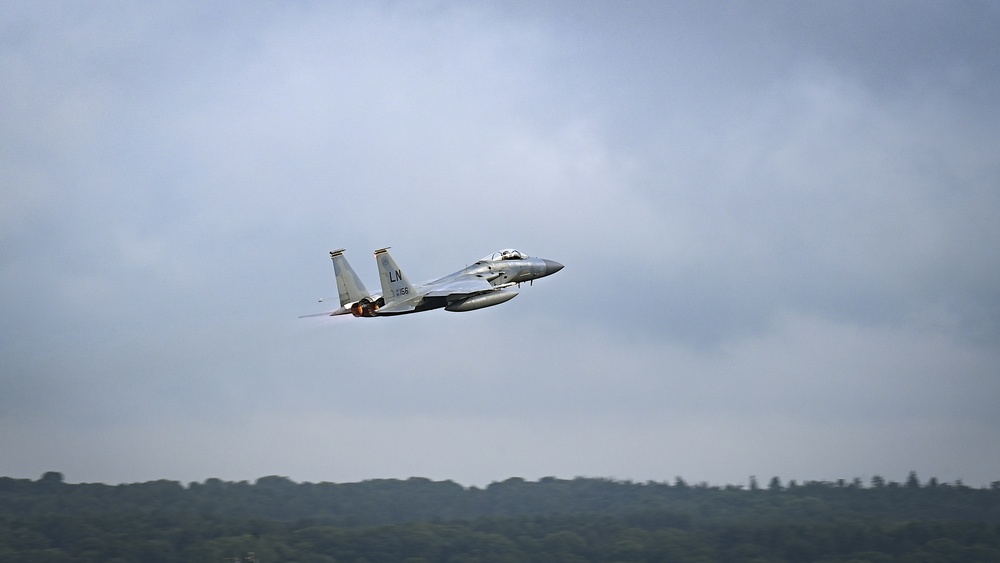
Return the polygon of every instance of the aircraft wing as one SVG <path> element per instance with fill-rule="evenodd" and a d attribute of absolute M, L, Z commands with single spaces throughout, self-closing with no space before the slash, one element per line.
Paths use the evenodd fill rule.
<path fill-rule="evenodd" d="M 401 301 L 392 302 L 382 306 L 377 310 L 379 315 L 403 314 L 418 311 L 425 307 L 427 299 L 443 300 L 442 303 L 449 303 L 454 300 L 459 301 L 473 295 L 499 291 L 487 279 L 478 275 L 460 275 L 455 277 L 450 276 L 419 287 L 416 291 L 417 295 L 413 298 Z"/>
<path fill-rule="evenodd" d="M 459 296 L 492 291 L 496 289 L 486 278 L 476 275 L 466 275 L 457 277 L 453 279 L 431 284 L 420 291 L 421 295 L 431 297 L 446 297 L 454 295 Z"/>

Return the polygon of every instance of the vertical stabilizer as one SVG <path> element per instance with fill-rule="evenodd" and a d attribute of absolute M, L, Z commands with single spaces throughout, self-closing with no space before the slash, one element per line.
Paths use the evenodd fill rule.
<path fill-rule="evenodd" d="M 346 249 L 340 249 L 330 252 L 334 267 L 339 294 L 340 303 L 342 307 L 352 304 L 370 295 L 357 275 L 347 261 L 343 254 Z"/>
<path fill-rule="evenodd" d="M 413 287 L 388 252 L 388 247 L 374 251 L 382 287 L 382 295 L 386 306 L 394 302 L 405 301 L 417 296 Z"/>

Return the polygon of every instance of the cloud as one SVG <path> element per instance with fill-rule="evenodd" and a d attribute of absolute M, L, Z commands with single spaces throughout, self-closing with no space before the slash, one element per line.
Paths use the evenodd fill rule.
<path fill-rule="evenodd" d="M 179 4 L 110 8 L 17 6 L 0 50 L 0 103 L 1 288 L 4 322 L 0 344 L 0 447 L 23 453 L 0 471 L 26 477 L 57 469 L 78 480 L 248 478 L 277 473 L 315 481 L 420 475 L 478 484 L 511 476 L 586 475 L 721 482 L 772 474 L 803 479 L 907 472 L 989 482 L 988 430 L 995 430 L 997 308 L 996 159 L 995 57 L 990 57 L 993 8 L 882 7 L 697 6 L 414 5 L 207 7 Z M 504 306 L 463 315 L 440 312 L 389 319 L 295 319 L 328 306 L 314 301 L 335 291 L 326 250 L 343 246 L 365 283 L 377 287 L 370 251 L 386 245 L 414 281 L 447 274 L 496 249 L 510 246 L 567 264 Z"/>

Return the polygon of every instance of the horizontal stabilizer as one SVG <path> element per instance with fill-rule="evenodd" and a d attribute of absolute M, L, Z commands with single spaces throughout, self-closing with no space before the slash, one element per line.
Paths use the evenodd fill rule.
<path fill-rule="evenodd" d="M 328 316 L 335 316 L 342 315 L 351 314 L 351 309 L 342 307 L 336 310 L 328 312 L 318 313 L 301 316 L 297 318 L 308 318 Z"/>

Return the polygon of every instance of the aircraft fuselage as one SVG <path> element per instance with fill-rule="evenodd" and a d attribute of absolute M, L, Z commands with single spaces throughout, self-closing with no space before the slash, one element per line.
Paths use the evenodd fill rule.
<path fill-rule="evenodd" d="M 551 260 L 529 257 L 513 249 L 499 251 L 447 276 L 422 284 L 412 285 L 390 255 L 385 247 L 374 252 L 379 271 L 382 293 L 369 293 L 343 255 L 344 249 L 331 252 L 342 306 L 328 315 L 350 314 L 361 317 L 388 316 L 413 313 L 440 308 L 455 312 L 469 311 L 504 303 L 518 294 L 510 288 L 557 272 L 563 268 L 562 264 Z"/>

